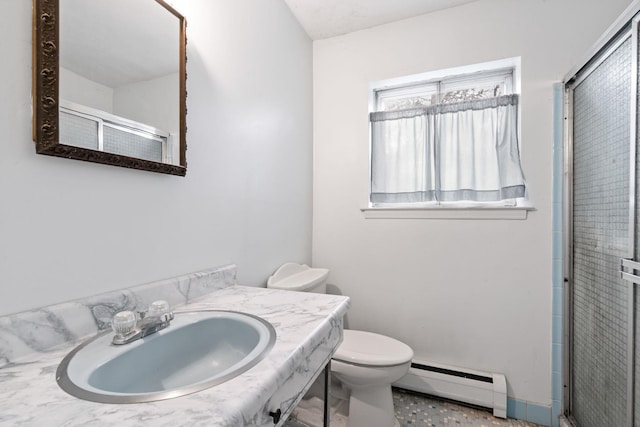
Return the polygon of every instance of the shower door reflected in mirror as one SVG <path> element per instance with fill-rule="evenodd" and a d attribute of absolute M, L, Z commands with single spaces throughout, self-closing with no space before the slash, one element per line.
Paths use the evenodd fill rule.
<path fill-rule="evenodd" d="M 38 153 L 178 175 L 186 174 L 186 153 L 185 26 L 184 18 L 162 0 L 34 0 L 34 95 L 34 136 Z M 50 85 L 57 79 L 58 87 Z"/>

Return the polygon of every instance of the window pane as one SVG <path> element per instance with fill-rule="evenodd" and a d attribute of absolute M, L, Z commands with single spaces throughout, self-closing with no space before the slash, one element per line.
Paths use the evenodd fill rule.
<path fill-rule="evenodd" d="M 487 87 L 480 87 L 458 90 L 454 90 L 443 93 L 442 96 L 441 103 L 445 103 L 460 102 L 495 97 L 500 96 L 504 94 L 504 89 L 502 85 L 494 85 Z"/>
<path fill-rule="evenodd" d="M 424 83 L 420 84 L 397 88 L 381 90 L 376 92 L 377 102 L 377 111 L 395 111 L 416 108 L 420 108 L 432 105 L 437 103 L 437 93 L 438 83 Z"/>
<path fill-rule="evenodd" d="M 98 122 L 82 116 L 71 114 L 61 110 L 59 113 L 59 138 L 61 143 L 68 145 L 96 150 L 98 149 Z"/>
<path fill-rule="evenodd" d="M 423 107 L 431 105 L 436 102 L 434 101 L 435 95 L 430 96 L 419 96 L 408 98 L 385 99 L 381 100 L 381 106 L 383 111 L 393 111 L 406 109 L 417 108 Z"/>
<path fill-rule="evenodd" d="M 450 79 L 443 80 L 441 86 L 441 103 L 461 102 L 465 101 L 495 97 L 512 93 L 511 87 L 512 71 L 506 73 L 495 73 L 482 76 L 468 76 L 460 78 Z"/>
<path fill-rule="evenodd" d="M 157 162 L 162 162 L 162 142 L 151 138 L 142 136 L 139 134 L 111 127 L 105 125 L 104 130 L 104 151 Z"/>

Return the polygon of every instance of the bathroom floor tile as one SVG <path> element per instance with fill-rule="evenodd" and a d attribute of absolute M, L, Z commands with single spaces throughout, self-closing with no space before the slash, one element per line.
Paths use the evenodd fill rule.
<path fill-rule="evenodd" d="M 409 426 L 442 427 L 537 427 L 539 425 L 524 420 L 495 418 L 488 410 L 478 409 L 409 392 L 402 390 L 394 389 L 393 393 L 395 412 L 396 417 L 402 427 Z"/>
<path fill-rule="evenodd" d="M 430 427 L 538 427 L 537 424 L 521 420 L 494 418 L 489 410 L 478 409 L 434 398 L 397 389 L 393 389 L 393 397 L 396 417 L 401 427 L 413 426 Z M 309 425 L 300 420 L 290 418 L 283 427 L 318 427 L 322 426 Z"/>

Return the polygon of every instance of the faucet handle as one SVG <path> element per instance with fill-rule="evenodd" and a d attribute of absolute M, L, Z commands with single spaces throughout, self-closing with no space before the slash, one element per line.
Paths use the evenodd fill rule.
<path fill-rule="evenodd" d="M 115 314 L 112 320 L 112 329 L 117 335 L 124 336 L 130 333 L 135 329 L 137 321 L 136 316 L 133 312 L 129 311 L 122 311 L 116 314 Z"/>
<path fill-rule="evenodd" d="M 151 303 L 148 308 L 147 315 L 152 316 L 159 317 L 165 314 L 170 312 L 170 307 L 168 302 L 164 300 L 159 300 Z"/>

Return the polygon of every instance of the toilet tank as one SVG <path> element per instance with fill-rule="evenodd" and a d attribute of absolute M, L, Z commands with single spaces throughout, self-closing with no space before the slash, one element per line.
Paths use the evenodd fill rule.
<path fill-rule="evenodd" d="M 267 281 L 267 288 L 295 291 L 319 293 L 326 294 L 326 286 L 329 270 L 324 268 L 311 268 L 304 264 L 290 263 L 286 263 L 279 267 L 276 271 Z"/>

